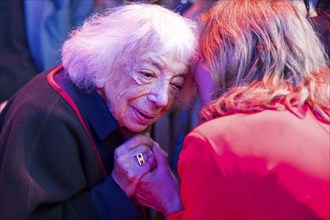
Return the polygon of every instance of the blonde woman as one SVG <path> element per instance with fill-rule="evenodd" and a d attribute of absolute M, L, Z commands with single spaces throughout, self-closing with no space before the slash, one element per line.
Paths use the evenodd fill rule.
<path fill-rule="evenodd" d="M 201 16 L 200 47 L 200 57 L 195 74 L 195 78 L 199 88 L 200 97 L 204 107 L 201 111 L 201 116 L 204 122 L 187 135 L 179 158 L 178 167 L 181 183 L 180 187 L 181 203 L 175 198 L 179 192 L 174 179 L 166 165 L 164 157 L 159 148 L 154 148 L 154 153 L 158 166 L 155 170 L 142 178 L 136 196 L 141 204 L 146 204 L 159 210 L 169 219 L 329 219 L 330 171 L 330 93 L 329 83 L 330 75 L 324 49 L 306 18 L 289 1 L 269 1 L 241 0 L 239 1 L 220 1 L 208 12 Z M 149 183 L 154 180 L 156 188 Z"/>

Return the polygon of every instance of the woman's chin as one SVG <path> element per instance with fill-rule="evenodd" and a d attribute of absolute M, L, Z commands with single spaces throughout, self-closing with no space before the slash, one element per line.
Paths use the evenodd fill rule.
<path fill-rule="evenodd" d="M 129 124 L 126 126 L 129 130 L 133 132 L 138 132 L 136 133 L 141 132 L 145 130 L 146 130 L 149 125 L 150 124 L 140 124 L 133 123 Z"/>

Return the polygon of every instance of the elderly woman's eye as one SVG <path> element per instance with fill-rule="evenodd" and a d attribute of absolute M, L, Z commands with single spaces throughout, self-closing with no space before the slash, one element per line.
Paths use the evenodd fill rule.
<path fill-rule="evenodd" d="M 183 87 L 183 84 L 171 84 L 174 89 L 178 91 L 181 91 Z"/>
<path fill-rule="evenodd" d="M 149 78 L 153 78 L 154 77 L 154 73 L 149 72 L 145 72 L 141 71 L 142 72 L 139 72 L 142 76 L 149 79 Z"/>

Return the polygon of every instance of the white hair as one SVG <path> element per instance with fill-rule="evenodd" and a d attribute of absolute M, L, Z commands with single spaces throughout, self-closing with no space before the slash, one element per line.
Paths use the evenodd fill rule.
<path fill-rule="evenodd" d="M 161 6 L 152 4 L 130 4 L 107 10 L 105 13 L 94 15 L 89 19 L 79 28 L 71 33 L 69 38 L 64 44 L 62 50 L 62 57 L 63 65 L 73 82 L 79 87 L 88 90 L 95 88 L 97 83 L 103 83 L 111 79 L 111 76 L 122 72 L 133 64 L 136 58 L 146 53 L 151 53 L 168 56 L 180 63 L 189 64 L 190 60 L 195 53 L 197 41 L 195 23 Z M 190 83 L 186 83 L 181 96 L 183 103 L 191 98 L 187 96 L 194 87 Z M 193 76 L 189 74 L 188 78 Z"/>

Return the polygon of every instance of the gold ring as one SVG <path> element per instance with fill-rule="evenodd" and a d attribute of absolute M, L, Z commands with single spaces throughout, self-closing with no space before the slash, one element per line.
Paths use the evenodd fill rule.
<path fill-rule="evenodd" d="M 137 159 L 140 166 L 143 166 L 145 163 L 145 161 L 142 153 L 140 153 L 135 156 Z"/>

